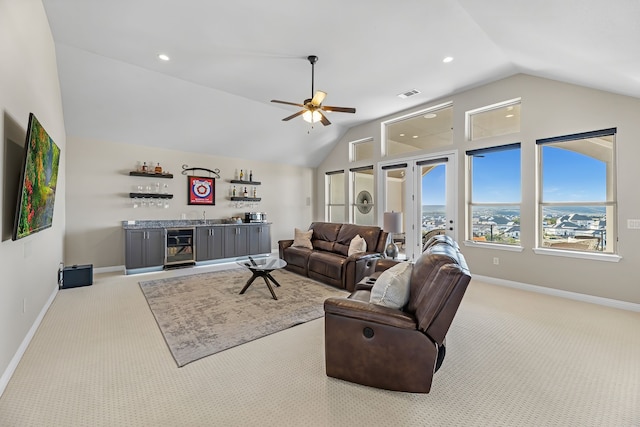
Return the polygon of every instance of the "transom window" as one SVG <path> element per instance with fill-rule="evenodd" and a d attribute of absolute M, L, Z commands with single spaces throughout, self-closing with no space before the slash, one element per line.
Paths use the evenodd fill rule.
<path fill-rule="evenodd" d="M 520 132 L 520 99 L 516 99 L 496 104 L 467 112 L 467 121 L 468 125 L 467 134 L 467 139 L 471 141 L 492 137 Z"/>
<path fill-rule="evenodd" d="M 355 162 L 363 160 L 369 160 L 373 159 L 374 143 L 373 138 L 367 138 L 365 139 L 351 142 L 350 145 L 351 149 L 351 153 L 350 157 L 352 162 Z"/>
<path fill-rule="evenodd" d="M 445 146 L 453 144 L 453 108 L 451 104 L 447 104 L 444 106 L 439 106 L 410 115 L 410 116 L 383 123 L 385 130 L 385 153 L 387 156 L 420 151 L 432 148 Z"/>
<path fill-rule="evenodd" d="M 616 225 L 615 142 L 616 128 L 559 137 L 537 140 L 540 160 L 540 175 L 539 216 L 540 247 L 574 251 L 615 253 Z"/>

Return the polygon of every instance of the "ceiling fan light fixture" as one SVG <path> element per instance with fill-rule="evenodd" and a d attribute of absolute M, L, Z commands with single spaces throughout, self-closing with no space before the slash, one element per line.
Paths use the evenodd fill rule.
<path fill-rule="evenodd" d="M 306 122 L 311 123 L 315 123 L 321 121 L 322 117 L 319 111 L 314 111 L 306 110 L 302 115 L 303 118 Z"/>

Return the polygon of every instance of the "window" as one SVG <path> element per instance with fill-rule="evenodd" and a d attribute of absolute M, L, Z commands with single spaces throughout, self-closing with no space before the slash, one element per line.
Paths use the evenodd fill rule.
<path fill-rule="evenodd" d="M 538 224 L 540 235 L 539 247 L 576 251 L 614 253 L 616 238 L 616 196 L 614 151 L 616 128 L 578 134 L 538 140 L 540 189 L 539 201 Z"/>
<path fill-rule="evenodd" d="M 342 223 L 346 222 L 345 207 L 345 191 L 344 170 L 339 170 L 341 171 L 326 172 L 326 215 L 327 221 Z"/>
<path fill-rule="evenodd" d="M 367 138 L 363 140 L 356 141 L 350 142 L 351 152 L 351 161 L 355 162 L 363 160 L 369 160 L 373 159 L 373 155 L 374 143 L 372 138 Z"/>
<path fill-rule="evenodd" d="M 432 148 L 445 146 L 453 144 L 453 108 L 451 104 L 447 104 L 444 106 L 439 106 L 413 114 L 407 117 L 400 118 L 389 122 L 383 123 L 385 130 L 385 151 L 386 155 L 393 155 L 424 150 Z"/>
<path fill-rule="evenodd" d="M 352 211 L 352 223 L 362 225 L 375 225 L 374 218 L 374 202 L 373 198 L 374 190 L 374 184 L 373 165 L 364 167 L 351 169 L 352 175 L 353 192 Z"/>
<path fill-rule="evenodd" d="M 467 120 L 468 126 L 467 135 L 467 139 L 471 141 L 485 138 L 492 137 L 520 132 L 520 99 L 516 99 L 485 107 L 467 112 Z"/>
<path fill-rule="evenodd" d="M 506 145 L 467 151 L 469 174 L 470 201 L 468 205 L 468 239 L 476 242 L 515 245 L 520 245 L 521 167 L 520 143 Z"/>

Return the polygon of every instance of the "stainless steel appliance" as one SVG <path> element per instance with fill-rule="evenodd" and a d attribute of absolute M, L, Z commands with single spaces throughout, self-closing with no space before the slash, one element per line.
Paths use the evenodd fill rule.
<path fill-rule="evenodd" d="M 166 229 L 165 267 L 193 264 L 195 263 L 195 253 L 194 236 L 195 228 L 191 227 L 189 228 L 172 228 Z"/>
<path fill-rule="evenodd" d="M 262 212 L 246 212 L 245 215 L 245 223 L 263 223 L 267 222 L 266 213 Z"/>

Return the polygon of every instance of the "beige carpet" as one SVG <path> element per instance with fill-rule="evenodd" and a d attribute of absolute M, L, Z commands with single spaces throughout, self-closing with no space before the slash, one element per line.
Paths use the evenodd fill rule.
<path fill-rule="evenodd" d="M 447 338 L 447 355 L 428 395 L 378 390 L 326 377 L 324 370 L 324 326 L 321 318 L 212 355 L 178 369 L 138 286 L 140 280 L 171 277 L 205 271 L 199 267 L 127 277 L 116 273 L 95 275 L 93 286 L 60 291 L 43 321 L 0 400 L 0 427 L 152 426 L 259 426 L 263 427 L 476 426 L 580 426 L 640 427 L 640 313 L 636 313 L 486 284 L 472 279 Z"/>
<path fill-rule="evenodd" d="M 243 268 L 171 278 L 138 282 L 175 360 L 180 367 L 199 359 L 320 317 L 324 316 L 323 303 L 328 297 L 349 295 L 346 291 L 332 287 L 284 270 L 278 270 L 271 273 L 281 287 L 272 284 L 278 300 L 274 300 L 262 278 L 256 278 L 243 295 L 238 294 L 251 276 L 250 272 Z"/>

